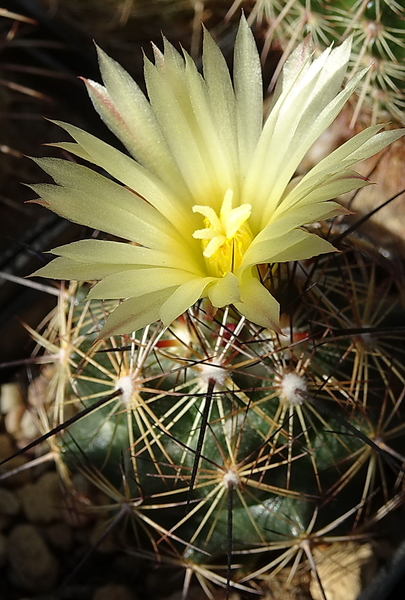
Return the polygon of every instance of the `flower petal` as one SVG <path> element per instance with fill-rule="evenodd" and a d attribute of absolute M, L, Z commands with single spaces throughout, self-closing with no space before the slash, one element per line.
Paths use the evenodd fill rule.
<path fill-rule="evenodd" d="M 208 31 L 204 28 L 203 51 L 202 59 L 208 99 L 211 109 L 211 113 L 224 150 L 228 155 L 230 161 L 236 174 L 238 170 L 238 147 L 237 134 L 235 104 L 235 96 L 229 71 L 223 55 L 219 48 L 212 38 Z"/>
<path fill-rule="evenodd" d="M 235 308 L 250 321 L 258 325 L 275 331 L 280 332 L 279 324 L 279 304 L 275 299 L 256 278 L 247 272 L 240 284 L 240 293 L 241 301 L 234 304 Z"/>
<path fill-rule="evenodd" d="M 76 142 L 58 145 L 105 170 L 114 181 L 78 165 L 53 159 L 39 161 L 58 185 L 31 186 L 43 197 L 38 201 L 63 216 L 134 242 L 128 245 L 91 239 L 54 249 L 59 258 L 36 273 L 45 276 L 99 280 L 90 293 L 90 298 L 129 298 L 109 318 L 101 333 L 105 335 L 137 329 L 161 318 L 166 326 L 201 298 L 208 297 L 216 308 L 232 304 L 247 318 L 261 326 L 278 330 L 279 304 L 260 282 L 258 264 L 306 259 L 335 249 L 329 242 L 303 228 L 307 224 L 345 212 L 332 198 L 370 183 L 351 169 L 353 164 L 368 157 L 403 135 L 404 131 L 378 133 L 380 126 L 364 131 L 323 160 L 304 177 L 293 177 L 306 151 L 335 118 L 365 72 L 355 74 L 344 90 L 340 91 L 350 53 L 350 39 L 335 49 L 329 48 L 313 61 L 306 42 L 288 58 L 275 91 L 269 116 L 262 128 L 262 82 L 259 56 L 252 33 L 242 15 L 235 44 L 233 83 L 221 51 L 205 31 L 202 57 L 204 78 L 187 52 L 180 53 L 164 38 L 164 53 L 154 47 L 155 65 L 145 58 L 145 77 L 149 101 L 124 69 L 98 50 L 104 86 L 90 81 L 85 84 L 102 119 L 130 150 L 136 161 L 78 128 L 62 124 Z M 231 251 L 236 255 L 226 260 Z"/>
<path fill-rule="evenodd" d="M 204 278 L 196 278 L 178 287 L 165 302 L 162 306 L 160 312 L 160 317 L 165 326 L 169 326 L 177 318 L 197 302 L 200 298 L 204 297 L 205 288 L 216 278 L 210 277 L 206 277 Z"/>
<path fill-rule="evenodd" d="M 348 171 L 349 167 L 371 156 L 405 135 L 404 129 L 376 133 L 382 126 L 378 125 L 369 128 L 358 134 L 329 155 L 308 172 L 287 196 L 282 201 L 275 213 L 292 207 L 293 205 L 312 202 L 312 198 L 316 201 L 336 197 L 343 193 L 363 187 L 369 183 L 365 178 L 353 171 Z"/>
<path fill-rule="evenodd" d="M 98 56 L 100 69 L 105 87 L 90 80 L 85 80 L 86 87 L 95 108 L 108 127 L 123 143 L 137 160 L 152 172 L 166 182 L 172 182 L 179 178 L 178 168 L 168 147 L 164 136 L 157 122 L 150 104 L 136 83 L 120 65 L 97 47 Z"/>
<path fill-rule="evenodd" d="M 262 223 L 265 223 L 272 211 L 277 205 L 289 181 L 307 152 L 316 140 L 327 128 L 331 124 L 354 91 L 364 73 L 361 73 L 350 81 L 342 92 L 327 104 L 321 112 L 311 116 L 307 111 L 301 115 L 301 120 L 296 137 L 291 137 L 289 146 L 285 146 L 285 153 L 279 148 L 278 157 L 284 156 L 284 160 L 278 160 L 278 167 L 277 176 L 274 180 L 274 184 L 270 181 L 270 176 L 262 180 L 263 191 L 268 191 L 270 195 L 270 201 L 266 203 L 266 207 L 262 219 Z M 280 126 L 279 133 L 274 140 L 274 144 L 283 137 L 282 130 Z"/>
<path fill-rule="evenodd" d="M 75 222 L 116 235 L 152 248 L 159 248 L 166 247 L 171 250 L 184 251 L 179 234 L 167 220 L 160 213 L 141 198 L 123 187 L 85 167 L 68 161 L 53 158 L 33 159 L 42 168 L 54 179 L 58 186 L 45 184 L 32 185 L 31 188 L 39 194 L 44 201 L 46 206 L 58 214 Z"/>
<path fill-rule="evenodd" d="M 219 308 L 241 301 L 240 300 L 239 282 L 234 273 L 228 272 L 224 277 L 220 278 L 212 285 L 208 288 L 208 296 L 213 306 Z"/>
<path fill-rule="evenodd" d="M 203 195 L 215 196 L 219 193 L 215 182 L 212 181 L 208 165 L 205 147 L 199 145 L 201 136 L 190 99 L 184 75 L 185 68 L 183 60 L 171 46 L 166 43 L 166 50 L 163 64 L 158 67 L 145 58 L 145 79 L 151 104 L 160 126 L 165 133 L 165 137 L 183 178 L 195 199 L 199 199 Z"/>
<path fill-rule="evenodd" d="M 208 96 L 206 84 L 204 80 L 198 72 L 194 62 L 187 53 L 183 51 L 185 62 L 185 76 L 187 83 L 188 90 L 196 122 L 196 133 L 199 137 L 199 144 L 200 150 L 204 157 L 204 162 L 209 168 L 213 182 L 217 190 L 217 199 L 222 201 L 222 196 L 227 189 L 237 189 L 237 174 L 235 170 L 235 164 L 230 159 L 229 153 L 218 135 L 217 127 L 213 119 L 213 115 L 211 111 L 211 105 L 208 101 Z M 214 203 L 213 206 L 216 210 L 220 207 Z"/>
<path fill-rule="evenodd" d="M 150 324 L 159 320 L 159 312 L 162 305 L 173 290 L 167 289 L 136 298 L 130 298 L 117 307 L 109 317 L 98 335 L 99 339 L 119 334 L 134 332 Z"/>
<path fill-rule="evenodd" d="M 347 213 L 347 209 L 343 208 L 339 203 L 332 201 L 325 202 L 323 196 L 329 195 L 328 190 L 322 192 L 317 189 L 311 190 L 312 194 L 307 206 L 297 202 L 291 210 L 281 211 L 275 215 L 274 220 L 256 237 L 259 239 L 266 237 L 277 237 L 288 233 L 293 228 L 323 220 Z M 321 197 L 319 201 L 315 196 L 316 193 Z M 364 182 L 362 177 L 361 181 Z"/>
<path fill-rule="evenodd" d="M 48 264 L 35 271 L 31 276 L 36 276 L 56 279 L 82 281 L 88 281 L 99 280 L 113 273 L 117 273 L 117 263 L 81 263 L 69 258 L 61 257 L 53 260 Z M 121 271 L 133 269 L 133 264 L 126 265 L 122 264 L 118 268 Z"/>
<path fill-rule="evenodd" d="M 102 240 L 90 239 L 75 242 L 52 249 L 50 252 L 56 255 L 66 257 L 84 263 L 88 263 L 93 262 L 120 265 L 124 264 L 133 267 L 137 265 L 168 267 L 172 267 L 193 272 L 196 267 L 195 263 L 190 259 L 189 254 L 184 253 L 180 255 L 178 253 L 172 254 L 166 251 L 154 250 L 126 243 Z"/>
<path fill-rule="evenodd" d="M 242 14 L 236 39 L 234 53 L 234 83 L 236 102 L 236 113 L 239 149 L 239 159 L 242 178 L 251 162 L 262 129 L 263 101 L 262 76 L 260 60 L 255 40 L 244 16 Z"/>
<path fill-rule="evenodd" d="M 344 208 L 332 202 L 325 202 L 343 194 L 372 184 L 368 179 L 354 171 L 350 171 L 346 170 L 335 174 L 326 173 L 322 179 L 316 176 L 307 180 L 301 180 L 291 192 L 286 196 L 273 214 L 272 219 L 277 219 L 285 213 L 291 212 L 294 214 L 298 211 L 302 212 L 303 216 L 307 214 L 306 220 L 302 220 L 301 224 L 313 222 L 320 219 L 329 218 L 345 212 Z M 313 218 L 313 206 L 317 207 L 319 203 L 323 204 L 325 212 L 324 216 Z M 328 205 L 331 209 L 328 215 Z M 336 207 L 335 211 L 332 207 Z"/>
<path fill-rule="evenodd" d="M 335 118 L 365 72 L 356 75 L 342 92 L 336 93 L 341 85 L 350 53 L 350 42 L 348 41 L 332 51 L 327 50 L 306 69 L 298 72 L 297 78 L 287 90 L 280 95 L 265 124 L 245 185 L 245 194 L 256 198 L 253 226 L 257 229 L 266 224 L 275 209 L 298 165 L 313 143 Z"/>
<path fill-rule="evenodd" d="M 274 246 L 277 247 L 279 238 L 290 235 L 294 235 L 292 231 L 301 226 L 338 215 L 347 211 L 335 202 L 318 202 L 318 203 L 294 207 L 294 210 L 287 210 L 283 213 L 277 215 L 271 223 L 258 234 L 249 247 L 244 256 L 242 265 L 250 254 L 251 250 L 258 244 L 264 241 L 274 241 Z"/>
<path fill-rule="evenodd" d="M 99 166 L 116 179 L 145 199 L 158 210 L 180 231 L 185 232 L 192 230 L 193 220 L 187 209 L 187 205 L 192 204 L 193 200 L 182 179 L 178 176 L 169 182 L 170 187 L 152 173 L 141 166 L 128 156 L 88 133 L 74 126 L 60 122 L 53 121 L 67 131 L 76 141 L 78 145 L 66 143 L 55 144 Z"/>
<path fill-rule="evenodd" d="M 380 124 L 369 127 L 359 133 L 347 141 L 331 153 L 321 160 L 318 164 L 311 168 L 309 172 L 303 177 L 303 180 L 307 179 L 325 170 L 329 170 L 331 174 L 336 171 L 336 167 L 340 167 L 342 161 L 352 154 L 356 150 L 364 146 L 367 141 L 372 138 L 382 129 L 383 125 Z"/>
<path fill-rule="evenodd" d="M 353 137 L 317 164 L 306 176 L 308 178 L 315 174 L 321 173 L 327 171 L 331 173 L 346 169 L 355 164 L 372 156 L 405 135 L 405 129 L 398 129 L 389 131 L 385 131 L 375 134 L 383 126 L 379 125 L 370 127 Z"/>
<path fill-rule="evenodd" d="M 92 288 L 89 293 L 89 299 L 117 299 L 143 296 L 164 289 L 179 286 L 189 281 L 196 279 L 196 275 L 191 273 L 172 268 L 155 268 L 143 268 L 127 270 L 123 272 L 116 272 L 106 277 Z"/>
<path fill-rule="evenodd" d="M 320 254 L 336 251 L 333 245 L 316 234 L 312 234 L 302 229 L 294 229 L 287 234 L 276 238 L 262 239 L 258 242 L 254 244 L 252 243 L 245 255 L 240 269 L 242 270 L 258 264 L 284 262 L 307 259 Z"/>
<path fill-rule="evenodd" d="M 273 96 L 271 100 L 270 108 L 268 116 L 272 113 L 275 106 L 281 96 L 286 96 L 292 89 L 298 78 L 303 76 L 310 66 L 310 60 L 312 55 L 310 38 L 307 38 L 293 50 L 285 62 L 281 72 L 277 80 Z"/>

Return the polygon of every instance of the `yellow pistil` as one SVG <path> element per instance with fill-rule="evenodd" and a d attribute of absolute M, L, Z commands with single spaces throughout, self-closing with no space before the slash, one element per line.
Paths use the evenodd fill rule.
<path fill-rule="evenodd" d="M 224 197 L 220 211 L 219 217 L 211 206 L 195 205 L 192 209 L 194 213 L 199 213 L 203 215 L 205 228 L 194 232 L 193 237 L 202 241 L 203 253 L 211 274 L 219 278 L 230 272 L 236 272 L 240 265 L 244 254 L 253 238 L 250 228 L 247 222 L 250 216 L 252 208 L 250 204 L 243 204 L 236 208 L 232 208 L 233 191 L 228 189 Z"/>

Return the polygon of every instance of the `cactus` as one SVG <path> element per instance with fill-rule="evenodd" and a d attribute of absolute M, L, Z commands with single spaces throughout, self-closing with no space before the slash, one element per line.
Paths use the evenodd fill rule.
<path fill-rule="evenodd" d="M 263 57 L 267 54 L 271 46 L 280 46 L 284 52 L 283 59 L 276 70 L 273 83 L 277 78 L 283 62 L 300 41 L 310 34 L 315 49 L 319 52 L 332 43 L 339 42 L 352 34 L 353 40 L 350 77 L 365 67 L 369 67 L 368 73 L 357 92 L 358 98 L 352 121 L 352 126 L 361 115 L 363 120 L 375 123 L 388 118 L 400 123 L 405 123 L 404 55 L 405 49 L 405 9 L 402 3 L 391 0 L 342 0 L 335 2 L 325 2 L 318 0 L 290 0 L 282 2 L 275 0 L 256 0 L 251 9 L 250 22 L 256 21 L 263 31 L 264 38 Z M 232 14 L 243 2 L 234 2 L 228 15 Z"/>
<path fill-rule="evenodd" d="M 246 593 L 258 593 L 280 575 L 287 587 L 302 568 L 311 570 L 322 598 L 326 597 L 316 568 L 316 549 L 327 542 L 368 540 L 375 524 L 402 502 L 405 372 L 401 334 L 403 323 L 403 284 L 390 261 L 346 232 L 307 224 L 346 213 L 331 197 L 366 186 L 366 180 L 348 168 L 400 138 L 404 132 L 379 132 L 376 126 L 359 134 L 301 178 L 291 178 L 306 151 L 331 122 L 350 95 L 354 83 L 339 92 L 350 50 L 349 42 L 312 63 L 305 46 L 291 57 L 267 121 L 262 129 L 262 89 L 259 58 L 251 31 L 242 17 L 235 45 L 234 89 L 224 59 L 207 32 L 204 42 L 202 78 L 187 54 L 182 58 L 166 40 L 164 54 L 155 48 L 156 66 L 145 62 L 150 104 L 120 66 L 99 51 L 105 87 L 87 80 L 89 94 L 100 115 L 140 162 L 132 159 L 76 127 L 62 125 L 77 142 L 56 145 L 112 173 L 110 180 L 84 166 L 56 159 L 37 160 L 58 184 L 32 186 L 42 197 L 37 201 L 62 215 L 130 241 L 84 240 L 52 250 L 60 257 L 35 273 L 49 278 L 99 279 L 87 297 L 91 282 L 61 285 L 58 306 L 41 329 L 31 334 L 43 351 L 37 413 L 65 486 L 75 493 L 70 473 L 79 470 L 102 491 L 106 502 L 93 508 L 121 530 L 133 552 L 183 572 L 182 598 L 186 600 L 194 575 L 209 599 L 216 585 Z"/>
<path fill-rule="evenodd" d="M 110 518 L 130 517 L 133 532 L 126 531 L 134 549 L 185 570 L 183 598 L 193 573 L 210 596 L 210 584 L 229 585 L 241 590 L 257 590 L 262 580 L 274 577 L 285 565 L 292 564 L 290 580 L 302 559 L 310 557 L 316 545 L 336 539 L 368 539 L 370 526 L 401 501 L 404 424 L 402 402 L 405 381 L 404 350 L 398 328 L 404 323 L 401 287 L 390 262 L 356 240 L 346 239 L 339 254 L 280 266 L 262 273 L 282 306 L 282 335 L 256 326 L 227 308 L 214 312 L 203 301 L 166 329 L 157 323 L 133 334 L 97 340 L 101 326 L 117 302 L 86 301 L 87 284 L 61 288 L 59 303 L 43 332 L 32 333 L 44 350 L 47 397 L 44 401 L 49 430 L 72 419 L 76 420 L 56 436 L 57 462 L 68 485 L 70 472 L 79 469 L 112 500 L 104 510 Z"/>

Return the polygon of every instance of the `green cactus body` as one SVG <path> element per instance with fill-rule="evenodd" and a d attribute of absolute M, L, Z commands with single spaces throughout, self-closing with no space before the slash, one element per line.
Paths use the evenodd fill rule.
<path fill-rule="evenodd" d="M 257 571 L 250 565 L 245 581 L 259 576 L 279 560 L 281 565 L 311 534 L 313 527 L 342 536 L 364 530 L 368 518 L 396 496 L 400 468 L 398 457 L 404 454 L 402 392 L 404 386 L 403 345 L 395 328 L 403 325 L 403 308 L 389 262 L 356 243 L 340 253 L 301 264 L 281 265 L 262 274 L 282 304 L 284 335 L 262 330 L 227 310 L 214 312 L 203 303 L 164 331 L 158 323 L 136 334 L 96 341 L 98 331 L 115 303 L 85 302 L 86 284 L 61 295 L 61 306 L 50 326 L 53 338 L 65 343 L 64 361 L 69 360 L 69 376 L 63 375 L 64 394 L 52 411 L 61 420 L 97 404 L 116 390 L 123 392 L 69 426 L 58 441 L 63 462 L 72 470 L 79 468 L 95 481 L 105 481 L 122 503 L 110 505 L 112 516 L 126 500 L 137 528 L 137 544 L 145 551 L 173 554 L 174 548 L 178 561 L 187 566 L 221 561 L 231 547 L 239 565 L 250 563 L 257 553 L 265 563 L 268 552 L 272 562 Z M 366 437 L 398 460 L 395 468 L 367 441 Z M 55 373 L 56 378 L 67 371 L 58 364 Z M 281 557 L 276 560 L 270 550 L 278 551 Z M 66 332 L 66 314 L 70 327 Z"/>

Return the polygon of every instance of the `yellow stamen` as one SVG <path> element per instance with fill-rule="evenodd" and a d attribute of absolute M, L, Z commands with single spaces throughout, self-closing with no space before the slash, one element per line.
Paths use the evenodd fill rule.
<path fill-rule="evenodd" d="M 250 204 L 243 204 L 236 208 L 232 208 L 233 190 L 227 190 L 218 216 L 211 206 L 195 205 L 192 209 L 194 213 L 199 213 L 203 215 L 205 228 L 194 232 L 193 237 L 202 241 L 203 253 L 211 275 L 222 278 L 227 272 L 236 272 L 240 265 L 244 254 L 253 238 L 250 228 L 247 222 L 250 216 L 252 208 Z"/>

